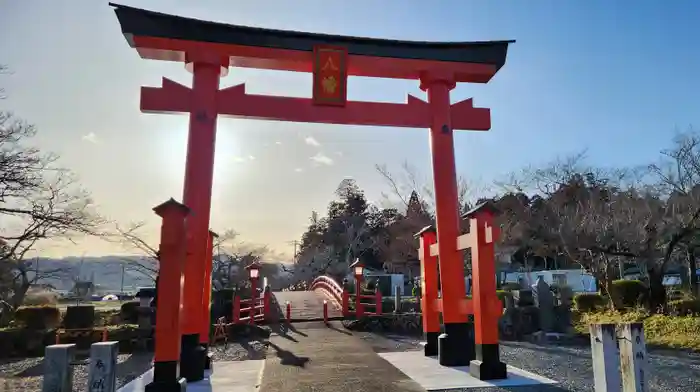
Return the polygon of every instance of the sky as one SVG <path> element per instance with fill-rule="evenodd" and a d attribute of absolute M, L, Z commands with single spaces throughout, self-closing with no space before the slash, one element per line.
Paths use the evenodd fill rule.
<path fill-rule="evenodd" d="M 488 85 L 459 85 L 452 93 L 452 101 L 473 97 L 475 106 L 491 108 L 492 131 L 455 133 L 456 164 L 459 174 L 473 182 L 486 184 L 520 168 L 586 150 L 590 163 L 608 166 L 637 165 L 657 160 L 661 149 L 669 144 L 675 132 L 699 124 L 698 93 L 700 89 L 699 2 L 688 0 L 663 1 L 447 0 L 297 0 L 121 0 L 121 4 L 207 20 L 262 27 L 346 35 L 428 41 L 517 40 L 510 48 L 506 64 Z M 159 221 L 150 209 L 170 197 L 182 198 L 187 125 L 187 117 L 139 113 L 139 86 L 159 86 L 162 76 L 190 86 L 191 77 L 182 64 L 142 60 L 126 43 L 112 9 L 103 0 L 0 0 L 0 63 L 9 66 L 11 73 L 0 76 L 7 97 L 0 102 L 0 110 L 10 110 L 38 127 L 37 147 L 60 154 L 61 164 L 77 173 L 83 186 L 90 190 L 102 214 L 124 226 L 132 222 L 145 222 L 143 237 L 156 244 Z M 431 169 L 427 130 L 272 122 L 238 119 L 220 119 L 218 126 L 211 226 L 216 232 L 234 228 L 248 244 L 267 244 L 276 251 L 291 254 L 291 241 L 301 238 L 313 209 L 323 213 L 340 180 L 353 177 L 372 202 L 379 203 L 389 188 L 374 167 L 379 163 L 398 173 L 408 161 L 429 184 Z M 248 93 L 311 97 L 311 75 L 235 68 L 220 83 L 225 87 L 245 82 Z M 416 81 L 350 78 L 348 99 L 403 103 L 409 93 L 425 99 Z M 131 253 L 119 245 L 87 238 L 75 244 L 44 243 L 38 250 L 44 256 L 91 255 Z"/>

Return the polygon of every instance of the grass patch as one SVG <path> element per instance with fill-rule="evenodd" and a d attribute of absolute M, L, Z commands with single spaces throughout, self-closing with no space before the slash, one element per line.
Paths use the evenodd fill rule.
<path fill-rule="evenodd" d="M 589 334 L 589 324 L 600 323 L 617 323 L 643 322 L 644 327 L 646 344 L 678 349 L 686 349 L 700 352 L 700 317 L 686 316 L 672 316 L 657 314 L 653 314 L 640 310 L 620 312 L 611 311 L 579 313 L 574 316 L 574 326 L 579 333 Z"/>

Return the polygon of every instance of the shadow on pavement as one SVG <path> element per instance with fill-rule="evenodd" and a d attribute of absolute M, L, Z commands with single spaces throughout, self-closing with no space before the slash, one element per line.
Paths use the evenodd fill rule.
<path fill-rule="evenodd" d="M 270 342 L 269 346 L 275 349 L 277 357 L 280 358 L 282 365 L 300 367 L 304 368 L 310 359 L 307 357 L 299 357 L 290 351 L 282 349 L 278 346 Z"/>

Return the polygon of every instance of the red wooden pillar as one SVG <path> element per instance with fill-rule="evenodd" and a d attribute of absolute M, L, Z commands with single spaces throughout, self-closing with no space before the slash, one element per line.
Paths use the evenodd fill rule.
<path fill-rule="evenodd" d="M 202 51 L 202 53 L 187 53 L 187 67 L 193 74 L 193 79 L 190 105 L 189 128 L 183 199 L 185 204 L 192 209 L 192 214 L 187 221 L 187 256 L 185 270 L 184 295 L 185 295 L 181 361 L 183 375 L 189 382 L 203 380 L 206 360 L 206 351 L 201 348 L 199 335 L 201 330 L 201 311 L 209 226 L 217 118 L 217 95 L 222 66 L 228 66 L 228 61 Z"/>
<path fill-rule="evenodd" d="M 446 332 L 438 337 L 438 359 L 440 364 L 446 366 L 466 366 L 473 357 L 471 350 L 467 350 L 471 336 L 467 316 L 460 308 L 466 294 L 462 252 L 457 249 L 457 237 L 459 233 L 459 208 L 453 137 L 450 112 L 450 90 L 456 87 L 452 75 L 424 74 L 421 78 L 420 88 L 427 92 L 431 115 L 430 142 L 436 206 L 436 223 L 438 246 L 439 268 L 442 296 L 442 314 Z"/>
<path fill-rule="evenodd" d="M 211 312 L 212 276 L 213 250 L 214 242 L 218 235 L 210 230 L 207 245 L 207 252 L 204 260 L 205 264 L 205 271 L 203 283 L 203 291 L 201 309 L 202 307 L 201 326 L 199 340 L 206 353 L 205 360 L 205 370 L 212 370 L 211 356 L 208 352 L 209 338 L 211 327 Z"/>
<path fill-rule="evenodd" d="M 426 342 L 424 349 L 425 356 L 436 356 L 438 353 L 438 337 L 440 333 L 440 326 L 439 311 L 436 305 L 438 298 L 438 261 L 436 256 L 431 256 L 430 251 L 430 247 L 437 242 L 436 237 L 436 232 L 434 226 L 427 226 L 416 234 L 420 239 L 419 257 L 421 272 L 421 307 L 423 331 Z"/>
<path fill-rule="evenodd" d="M 154 392 L 180 390 L 185 387 L 185 379 L 180 377 L 180 351 L 181 329 L 182 280 L 185 255 L 185 218 L 189 212 L 188 207 L 172 199 L 154 208 L 155 213 L 162 218 L 159 252 L 159 268 L 155 338 L 154 369 L 153 381 L 145 387 L 145 391 Z"/>
<path fill-rule="evenodd" d="M 258 278 L 250 278 L 251 286 L 251 298 L 248 315 L 249 317 L 248 324 L 255 324 L 255 316 L 257 312 L 257 307 L 259 303 L 259 298 L 257 294 L 257 284 Z"/>
<path fill-rule="evenodd" d="M 268 286 L 264 289 L 263 298 L 263 314 L 265 321 L 270 320 L 271 316 L 271 297 L 272 295 L 270 290 Z"/>
<path fill-rule="evenodd" d="M 364 311 L 363 306 L 361 301 L 362 297 L 362 291 L 361 287 L 363 279 L 363 275 L 359 275 L 355 274 L 355 292 L 356 296 L 355 300 L 356 316 L 358 319 L 364 316 Z"/>
<path fill-rule="evenodd" d="M 502 313 L 502 304 L 496 294 L 495 243 L 500 233 L 498 227 L 493 227 L 494 219 L 494 210 L 490 203 L 485 203 L 464 214 L 470 223 L 472 262 L 472 300 L 475 318 L 474 328 L 475 332 L 476 358 L 470 363 L 470 374 L 482 380 L 503 379 L 507 377 L 506 366 L 499 358 L 498 321 Z"/>

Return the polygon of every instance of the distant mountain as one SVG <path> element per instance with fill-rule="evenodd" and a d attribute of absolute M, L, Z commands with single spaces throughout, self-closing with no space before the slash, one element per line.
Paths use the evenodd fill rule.
<path fill-rule="evenodd" d="M 64 291 L 71 290 L 76 280 L 91 281 L 97 286 L 99 291 L 108 293 L 119 292 L 122 288 L 122 275 L 123 277 L 123 289 L 127 292 L 135 291 L 140 287 L 153 287 L 154 281 L 143 273 L 134 268 L 134 264 L 143 263 L 145 258 L 141 256 L 102 256 L 100 257 L 67 257 L 58 259 L 46 258 L 39 258 L 32 261 L 32 269 L 36 270 L 38 268 L 40 275 L 48 271 L 61 270 L 60 277 L 56 277 L 41 279 L 36 283 L 41 284 L 50 284 L 58 290 Z M 282 267 L 283 262 L 265 262 L 267 266 L 263 266 L 263 276 L 273 275 L 271 283 L 276 286 L 279 280 L 285 280 L 289 275 Z M 150 261 L 146 259 L 144 265 L 148 266 Z M 234 268 L 232 272 L 236 272 L 238 268 Z M 275 264 L 277 268 L 269 267 Z"/>
<path fill-rule="evenodd" d="M 58 290 L 72 290 L 75 280 L 91 280 L 101 291 L 116 292 L 122 290 L 122 275 L 124 291 L 133 291 L 140 287 L 153 285 L 152 279 L 131 267 L 135 263 L 140 263 L 144 258 L 140 256 L 103 256 L 101 257 L 67 257 L 59 259 L 45 258 L 38 258 L 33 261 L 32 269 L 38 269 L 40 276 L 47 271 L 61 270 L 57 277 L 41 279 L 36 283 L 45 284 L 50 284 Z"/>

